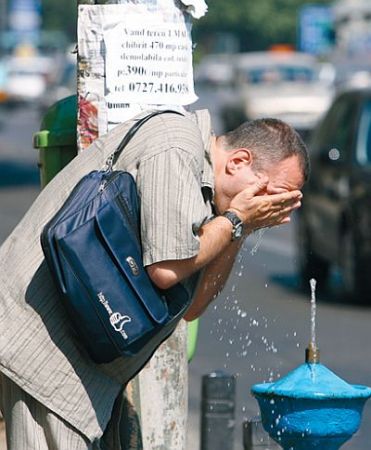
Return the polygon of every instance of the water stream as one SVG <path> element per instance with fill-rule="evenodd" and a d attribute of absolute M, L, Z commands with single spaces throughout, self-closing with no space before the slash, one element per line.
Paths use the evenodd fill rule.
<path fill-rule="evenodd" d="M 255 244 L 251 250 L 250 253 L 252 256 L 256 254 L 260 245 L 261 245 L 263 236 L 266 230 L 266 228 L 260 228 L 262 229 L 257 230 L 256 235 L 257 235 L 257 239 Z"/>
<path fill-rule="evenodd" d="M 312 278 L 311 280 L 310 278 L 311 298 L 311 339 L 310 341 L 314 349 L 315 348 L 317 347 L 316 342 L 316 280 Z"/>

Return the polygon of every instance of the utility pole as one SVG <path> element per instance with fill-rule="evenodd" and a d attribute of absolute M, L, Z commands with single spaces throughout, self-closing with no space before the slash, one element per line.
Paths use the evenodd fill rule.
<path fill-rule="evenodd" d="M 78 146 L 80 152 L 99 136 L 104 134 L 114 126 L 146 109 L 166 109 L 171 108 L 180 110 L 197 99 L 193 90 L 192 57 L 192 41 L 190 35 L 190 17 L 182 0 L 173 2 L 158 0 L 149 0 L 138 2 L 131 0 L 79 0 L 78 31 Z M 188 409 L 187 324 L 182 320 L 172 336 L 161 345 L 149 362 L 127 387 L 128 406 L 125 412 L 128 425 L 125 435 L 126 443 L 125 448 L 132 450 L 186 450 L 186 424 Z M 203 0 L 187 0 L 187 8 L 194 8 L 194 2 L 199 7 Z M 143 86 L 151 86 L 152 94 L 144 91 Z M 172 18 L 173 22 L 161 22 L 162 18 Z M 172 9 L 162 15 L 161 7 Z M 199 13 L 199 17 L 206 12 L 206 4 L 204 10 Z M 130 61 L 141 61 L 135 64 Z"/>

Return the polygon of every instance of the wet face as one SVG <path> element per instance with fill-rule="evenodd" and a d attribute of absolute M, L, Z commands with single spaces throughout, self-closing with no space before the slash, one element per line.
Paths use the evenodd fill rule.
<path fill-rule="evenodd" d="M 226 179 L 225 192 L 230 199 L 243 190 L 253 185 L 258 181 L 259 175 L 263 175 L 269 178 L 269 182 L 266 188 L 257 195 L 272 194 L 276 194 L 301 189 L 304 183 L 304 179 L 301 167 L 297 156 L 293 156 L 283 160 L 278 163 L 268 164 L 258 169 L 254 167 L 252 160 L 248 161 L 241 159 L 242 162 L 237 162 L 234 167 L 234 170 L 230 170 L 230 177 Z"/>
<path fill-rule="evenodd" d="M 216 151 L 217 160 L 215 175 L 215 203 L 219 211 L 225 210 L 228 206 L 231 200 L 238 194 L 247 188 L 255 186 L 258 181 L 261 181 L 261 176 L 268 177 L 269 181 L 268 186 L 257 195 L 272 194 L 276 194 L 301 189 L 304 183 L 303 171 L 299 163 L 299 158 L 295 155 L 285 159 L 277 163 L 271 163 L 263 164 L 259 168 L 254 164 L 252 153 L 246 148 L 231 150 L 224 150 Z"/>
<path fill-rule="evenodd" d="M 300 166 L 298 157 L 295 155 L 281 161 L 278 163 L 270 165 L 261 171 L 265 175 L 270 179 L 266 189 L 262 194 L 276 194 L 295 190 L 299 190 L 303 187 L 304 181 L 302 170 Z"/>

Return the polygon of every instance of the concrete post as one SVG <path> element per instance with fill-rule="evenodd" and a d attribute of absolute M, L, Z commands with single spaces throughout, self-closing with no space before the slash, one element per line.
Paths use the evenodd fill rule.
<path fill-rule="evenodd" d="M 279 445 L 271 439 L 269 435 L 265 431 L 259 418 L 253 418 L 248 420 L 243 423 L 243 446 L 244 450 L 278 450 L 282 448 Z"/>
<path fill-rule="evenodd" d="M 186 450 L 186 428 L 188 387 L 187 344 L 187 329 L 185 321 L 181 321 L 177 329 L 171 337 L 161 345 L 151 360 L 135 379 L 131 381 L 126 391 L 127 401 L 128 406 L 125 411 L 128 426 L 122 437 L 125 442 L 125 450 Z M 104 55 L 100 52 L 91 52 L 87 45 L 79 40 L 78 49 L 78 147 L 80 151 L 87 147 L 96 138 L 105 132 L 105 116 L 107 108 L 104 97 L 105 91 Z M 117 4 L 122 3 L 136 3 L 128 0 L 124 2 L 119 0 L 79 0 L 79 5 Z M 149 4 L 154 2 L 148 0 Z M 171 105 L 160 105 L 163 107 Z"/>
<path fill-rule="evenodd" d="M 201 441 L 200 450 L 233 450 L 234 446 L 235 412 L 235 377 L 220 371 L 216 371 L 202 377 L 202 383 L 201 421 Z"/>

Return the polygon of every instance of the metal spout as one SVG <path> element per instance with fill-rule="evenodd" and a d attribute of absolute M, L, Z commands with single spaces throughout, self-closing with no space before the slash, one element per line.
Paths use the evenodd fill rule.
<path fill-rule="evenodd" d="M 314 364 L 320 362 L 320 353 L 319 349 L 316 345 L 311 342 L 306 349 L 305 354 L 305 359 L 306 363 Z"/>

